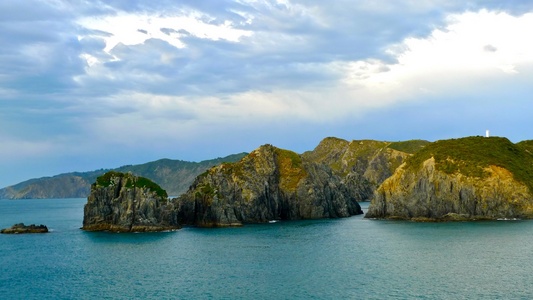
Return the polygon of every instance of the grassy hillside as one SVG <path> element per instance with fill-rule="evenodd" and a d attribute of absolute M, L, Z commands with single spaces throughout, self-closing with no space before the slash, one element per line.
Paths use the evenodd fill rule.
<path fill-rule="evenodd" d="M 522 141 L 518 143 L 517 142 L 517 146 L 521 147 L 523 149 L 527 152 L 531 154 L 533 154 L 533 140 L 525 140 L 527 141 Z"/>
<path fill-rule="evenodd" d="M 431 143 L 430 142 L 425 140 L 409 140 L 407 141 L 391 142 L 389 146 L 388 147 L 395 150 L 405 152 L 411 154 L 413 154 L 419 151 L 427 145 Z"/>
<path fill-rule="evenodd" d="M 507 169 L 512 173 L 515 179 L 527 185 L 531 192 L 533 189 L 533 156 L 530 152 L 526 151 L 527 144 L 514 144 L 505 138 L 497 137 L 468 137 L 464 138 L 439 141 L 429 144 L 407 160 L 407 168 L 417 168 L 426 160 L 432 157 L 435 158 L 436 166 L 438 170 L 451 174 L 458 172 L 467 176 L 480 177 L 484 177 L 487 175 L 483 169 L 489 166 L 494 165 Z"/>

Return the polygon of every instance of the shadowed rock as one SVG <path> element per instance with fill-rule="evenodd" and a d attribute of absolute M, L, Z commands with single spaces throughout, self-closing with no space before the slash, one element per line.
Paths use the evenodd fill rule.
<path fill-rule="evenodd" d="M 239 162 L 231 164 L 223 164 L 209 170 L 197 178 L 187 193 L 176 199 L 178 210 L 178 218 L 187 224 L 207 227 L 220 226 L 234 226 L 246 223 L 260 223 L 272 220 L 290 220 L 346 217 L 362 213 L 355 192 L 347 188 L 346 183 L 341 176 L 334 173 L 327 165 L 306 160 L 294 152 L 277 148 L 270 145 L 264 145 L 251 153 Z"/>
<path fill-rule="evenodd" d="M 9 228 L 3 229 L 0 232 L 0 233 L 7 234 L 11 234 L 32 233 L 45 233 L 49 232 L 47 226 L 43 225 L 38 225 L 32 224 L 27 226 L 23 223 L 18 223 Z"/>
<path fill-rule="evenodd" d="M 179 228 L 173 203 L 169 201 L 166 192 L 153 182 L 145 178 L 118 172 L 109 172 L 97 178 L 96 182 L 91 187 L 91 191 L 84 209 L 83 229 L 89 231 L 141 232 L 170 230 Z"/>

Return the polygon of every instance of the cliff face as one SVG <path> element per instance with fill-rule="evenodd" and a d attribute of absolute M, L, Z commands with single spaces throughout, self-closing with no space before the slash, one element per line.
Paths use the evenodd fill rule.
<path fill-rule="evenodd" d="M 215 226 L 228 226 L 277 220 L 288 220 L 344 217 L 362 213 L 357 200 L 357 193 L 349 189 L 342 177 L 331 170 L 327 165 L 313 162 L 293 152 L 277 148 L 266 144 L 254 151 L 237 163 L 220 165 L 209 170 L 197 178 L 187 193 L 175 200 L 178 206 L 178 218 L 189 224 L 208 227 Z"/>
<path fill-rule="evenodd" d="M 461 220 L 511 218 L 533 218 L 533 196 L 531 189 L 533 170 L 533 156 L 521 148 L 502 138 L 484 138 L 478 137 L 436 142 L 411 158 L 380 186 L 376 192 L 366 215 L 369 218 L 383 218 L 425 220 Z"/>
<path fill-rule="evenodd" d="M 92 186 L 88 201 L 84 208 L 84 217 L 82 229 L 90 231 L 107 231 L 128 232 L 159 231 L 179 228 L 178 221 L 176 217 L 174 206 L 168 199 L 165 191 L 156 184 L 145 178 L 117 172 L 109 172 L 97 178 Z"/>
<path fill-rule="evenodd" d="M 411 148 L 411 151 L 416 151 L 428 142 L 423 141 L 405 142 L 394 143 L 370 140 L 355 140 L 350 142 L 336 138 L 326 138 L 312 151 L 303 154 L 303 159 L 312 162 L 325 165 L 331 169 L 332 173 L 342 178 L 346 187 L 355 193 L 355 198 L 359 201 L 370 201 L 374 192 L 383 181 L 392 175 L 395 170 L 399 166 L 411 155 L 407 152 L 395 150 L 395 148 Z M 414 145 L 417 147 L 406 147 L 409 145 Z"/>

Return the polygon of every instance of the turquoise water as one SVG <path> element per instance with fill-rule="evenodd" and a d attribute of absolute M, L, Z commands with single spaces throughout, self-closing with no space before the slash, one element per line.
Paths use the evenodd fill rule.
<path fill-rule="evenodd" d="M 174 232 L 134 234 L 91 233 L 78 230 L 82 223 L 84 199 L 57 199 L 53 200 L 0 200 L 0 229 L 19 222 L 45 224 L 53 231 L 42 235 L 0 235 L 0 299 L 413 299 L 529 299 L 533 297 L 533 221 L 505 221 L 466 223 L 419 223 L 367 220 L 359 216 L 334 220 L 280 222 L 272 224 L 250 225 L 239 228 L 208 229 L 188 228 Z"/>

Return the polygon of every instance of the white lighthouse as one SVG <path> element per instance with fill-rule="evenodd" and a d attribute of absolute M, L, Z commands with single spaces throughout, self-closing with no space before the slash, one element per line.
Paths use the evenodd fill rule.
<path fill-rule="evenodd" d="M 486 131 L 486 136 L 487 138 L 490 137 L 490 133 L 488 129 Z"/>

